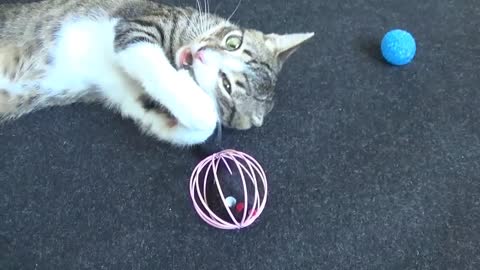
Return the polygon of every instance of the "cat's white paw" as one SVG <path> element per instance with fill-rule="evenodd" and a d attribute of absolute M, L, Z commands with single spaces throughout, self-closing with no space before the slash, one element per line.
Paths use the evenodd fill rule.
<path fill-rule="evenodd" d="M 187 70 L 181 70 L 177 72 L 178 91 L 182 93 L 180 95 L 185 104 L 183 108 L 181 108 L 180 113 L 177 115 L 179 122 L 188 128 L 198 130 L 207 130 L 213 132 L 217 125 L 219 118 L 216 106 L 214 99 L 199 87 Z"/>

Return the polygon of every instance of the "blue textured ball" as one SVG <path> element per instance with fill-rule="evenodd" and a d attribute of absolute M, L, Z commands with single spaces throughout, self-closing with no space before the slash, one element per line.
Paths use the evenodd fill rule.
<path fill-rule="evenodd" d="M 398 65 L 396 66 L 404 65 L 410 63 L 413 59 L 416 53 L 416 43 L 414 37 L 408 32 L 400 29 L 396 29 L 388 32 L 382 40 L 381 44 L 381 48 L 382 54 L 386 61 L 393 65 Z"/>

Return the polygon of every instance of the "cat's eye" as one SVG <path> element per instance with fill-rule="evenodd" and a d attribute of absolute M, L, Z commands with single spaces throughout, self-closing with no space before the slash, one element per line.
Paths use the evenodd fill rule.
<path fill-rule="evenodd" d="M 233 51 L 237 50 L 241 47 L 242 43 L 242 38 L 241 36 L 233 35 L 229 37 L 228 37 L 225 42 L 226 42 L 226 46 L 227 50 Z"/>
<path fill-rule="evenodd" d="M 222 72 L 221 75 L 222 82 L 223 88 L 228 92 L 226 93 L 231 94 L 232 88 L 231 84 L 228 78 L 225 73 Z"/>

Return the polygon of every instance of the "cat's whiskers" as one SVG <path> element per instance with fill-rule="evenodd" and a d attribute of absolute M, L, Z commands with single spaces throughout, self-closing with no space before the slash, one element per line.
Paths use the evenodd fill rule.
<path fill-rule="evenodd" d="M 227 20 L 229 23 L 232 17 L 233 17 L 238 10 L 242 2 L 242 0 L 239 0 L 239 1 L 236 7 L 232 13 L 227 19 Z"/>
<path fill-rule="evenodd" d="M 199 31 L 200 32 L 196 35 L 200 35 L 208 30 L 207 24 L 208 20 L 207 8 L 207 4 L 206 0 L 204 0 L 204 10 L 202 7 L 199 0 L 196 0 L 199 13 L 200 20 L 197 26 Z"/>
<path fill-rule="evenodd" d="M 213 14 L 215 14 L 216 15 L 220 6 L 221 6 L 222 2 L 221 2 L 217 4 L 214 11 L 213 10 Z"/>
<path fill-rule="evenodd" d="M 205 26 L 208 19 L 207 15 L 199 0 L 196 0 L 197 4 L 198 14 L 198 16 L 192 16 L 185 13 L 184 14 L 184 18 L 189 21 L 189 31 L 186 32 L 187 38 L 191 40 L 195 40 L 196 39 L 203 34 L 204 34 L 207 28 Z"/>
<path fill-rule="evenodd" d="M 210 13 L 210 5 L 209 0 L 205 0 L 207 4 L 207 13 Z"/>
<path fill-rule="evenodd" d="M 203 15 L 202 8 L 201 9 L 200 1 L 198 0 L 196 0 L 198 10 L 199 14 L 200 21 L 199 21 L 197 26 L 196 24 L 196 27 L 200 27 L 202 23 L 203 19 Z"/>
<path fill-rule="evenodd" d="M 188 20 L 189 24 L 189 28 L 188 31 L 186 31 L 187 38 L 192 40 L 198 37 L 200 33 L 200 31 L 198 28 L 198 24 L 193 21 L 194 20 L 184 12 L 184 18 Z"/>

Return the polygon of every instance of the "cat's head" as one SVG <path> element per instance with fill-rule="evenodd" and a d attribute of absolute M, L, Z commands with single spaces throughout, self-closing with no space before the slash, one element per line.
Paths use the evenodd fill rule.
<path fill-rule="evenodd" d="M 314 33 L 280 35 L 276 34 L 265 34 L 256 30 L 244 29 L 228 23 L 214 28 L 195 39 L 194 41 L 178 50 L 176 57 L 176 63 L 179 68 L 188 66 L 192 70 L 197 82 L 203 89 L 216 97 L 218 104 L 223 125 L 234 129 L 248 129 L 254 126 L 258 127 L 262 126 L 266 115 L 271 111 L 274 105 L 275 87 L 278 76 L 285 62 L 299 47 L 303 43 L 312 37 Z"/>

